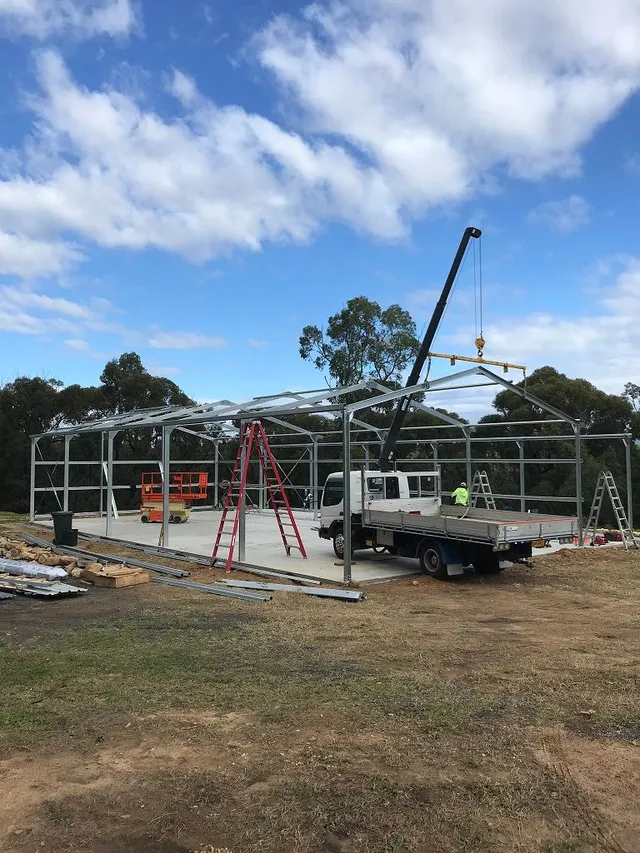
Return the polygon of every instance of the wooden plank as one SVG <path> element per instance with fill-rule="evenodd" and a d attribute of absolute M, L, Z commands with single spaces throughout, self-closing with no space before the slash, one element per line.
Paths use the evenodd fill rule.
<path fill-rule="evenodd" d="M 149 572 L 137 571 L 133 572 L 127 572 L 118 574 L 110 573 L 94 573 L 92 580 L 95 586 L 111 588 L 123 588 L 150 582 L 151 577 Z"/>
<path fill-rule="evenodd" d="M 150 574 L 143 572 L 138 573 L 118 577 L 106 576 L 97 576 L 94 581 L 94 585 L 99 587 L 116 588 L 124 588 L 150 582 Z"/>

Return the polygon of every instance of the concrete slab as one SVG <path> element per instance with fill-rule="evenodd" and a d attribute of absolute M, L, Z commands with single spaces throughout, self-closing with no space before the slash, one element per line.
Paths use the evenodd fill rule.
<path fill-rule="evenodd" d="M 273 513 L 267 510 L 260 512 L 246 512 L 246 539 L 245 562 L 283 571 L 294 572 L 332 582 L 341 582 L 343 578 L 343 567 L 337 564 L 331 542 L 319 538 L 317 532 L 311 529 L 319 523 L 313 520 L 313 513 L 300 511 L 294 513 L 308 557 L 304 560 L 295 549 L 288 558 L 284 550 Z M 204 510 L 193 512 L 186 523 L 169 525 L 169 540 L 164 546 L 210 556 L 215 540 L 221 512 Z M 419 573 L 417 561 L 366 552 L 356 553 L 352 571 L 353 581 L 357 583 L 385 582 L 396 578 Z M 162 525 L 155 523 L 142 524 L 138 514 L 124 515 L 112 522 L 112 537 L 157 546 Z M 82 532 L 95 535 L 105 535 L 105 518 L 76 516 L 73 524 Z"/>

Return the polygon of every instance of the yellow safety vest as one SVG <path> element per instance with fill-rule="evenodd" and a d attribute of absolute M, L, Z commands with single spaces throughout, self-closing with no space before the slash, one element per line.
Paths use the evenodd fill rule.
<path fill-rule="evenodd" d="M 465 506 L 468 504 L 469 496 L 469 491 L 465 488 L 459 487 L 452 493 L 452 497 L 455 501 L 455 505 L 461 505 Z"/>

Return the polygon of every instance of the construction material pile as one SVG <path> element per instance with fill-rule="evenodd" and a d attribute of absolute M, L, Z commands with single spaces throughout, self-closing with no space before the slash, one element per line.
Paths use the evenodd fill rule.
<path fill-rule="evenodd" d="M 33 568 L 34 572 L 29 576 L 46 578 L 63 577 L 71 574 L 78 566 L 78 562 L 74 557 L 55 554 L 51 548 L 30 545 L 21 539 L 5 536 L 0 536 L 0 557 L 4 558 L 2 564 L 7 572 L 10 561 L 34 564 Z M 62 569 L 62 573 L 47 572 L 45 567 Z"/>
<path fill-rule="evenodd" d="M 30 543 L 11 536 L 0 536 L 0 589 L 6 594 L 21 594 L 42 597 L 54 597 L 86 593 L 87 589 L 61 582 L 70 577 L 100 586 L 119 587 L 149 582 L 150 578 L 147 572 L 114 564 L 103 564 L 81 556 L 59 553 L 57 547 Z"/>

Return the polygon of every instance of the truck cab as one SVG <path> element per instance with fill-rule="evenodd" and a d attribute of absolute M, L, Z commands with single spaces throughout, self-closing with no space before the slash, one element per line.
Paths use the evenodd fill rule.
<path fill-rule="evenodd" d="M 350 484 L 352 539 L 355 547 L 377 547 L 361 524 L 363 508 L 374 507 L 391 511 L 418 512 L 425 514 L 437 513 L 440 507 L 439 486 L 439 472 L 435 471 L 410 473 L 397 471 L 382 472 L 375 470 L 351 471 Z M 328 475 L 322 494 L 319 536 L 324 539 L 333 540 L 336 555 L 342 557 L 344 514 L 344 475 L 338 472 Z"/>

